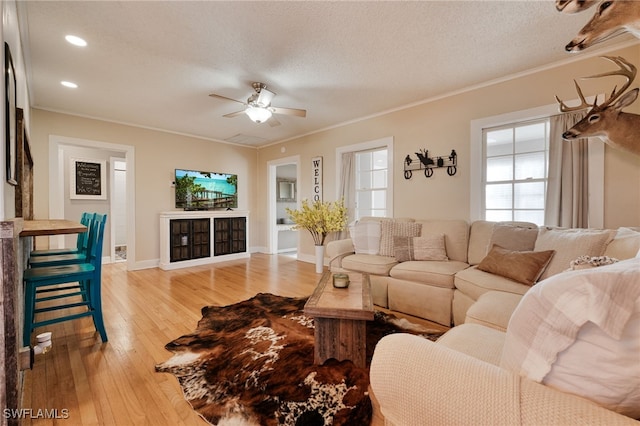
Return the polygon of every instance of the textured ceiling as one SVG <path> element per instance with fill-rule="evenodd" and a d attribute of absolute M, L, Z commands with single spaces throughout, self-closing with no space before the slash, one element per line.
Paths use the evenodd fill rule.
<path fill-rule="evenodd" d="M 100 2 L 23 1 L 19 8 L 30 90 L 30 103 L 34 107 L 212 139 L 258 146 L 309 133 L 506 76 L 570 59 L 564 48 L 592 14 L 564 15 L 556 12 L 552 1 L 280 2 L 174 1 L 112 1 Z M 253 123 L 244 114 L 230 119 L 221 116 L 239 110 L 243 105 L 207 96 L 212 92 L 244 102 L 252 94 L 251 81 L 264 82 L 276 95 L 273 106 L 307 109 L 307 118 L 277 115 L 280 126 Z M 64 35 L 73 34 L 86 38 L 88 46 L 80 49 L 65 42 Z M 60 80 L 75 81 L 80 87 L 72 90 L 60 86 Z M 608 43 L 630 40 L 626 35 Z"/>

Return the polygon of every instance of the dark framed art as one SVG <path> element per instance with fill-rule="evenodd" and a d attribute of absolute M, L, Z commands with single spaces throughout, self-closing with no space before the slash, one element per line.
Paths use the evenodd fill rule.
<path fill-rule="evenodd" d="M 72 158 L 70 160 L 70 199 L 99 200 L 107 200 L 106 187 L 106 160 L 91 160 Z"/>
<path fill-rule="evenodd" d="M 17 150 L 17 131 L 16 108 L 16 82 L 15 71 L 9 46 L 5 41 L 4 47 L 5 51 L 5 84 L 6 104 L 5 108 L 6 146 L 6 179 L 9 184 L 18 185 L 17 176 L 17 160 L 16 156 Z"/>

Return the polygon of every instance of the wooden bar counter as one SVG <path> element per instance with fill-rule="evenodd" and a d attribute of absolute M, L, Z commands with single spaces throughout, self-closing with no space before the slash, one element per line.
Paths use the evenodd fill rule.
<path fill-rule="evenodd" d="M 20 233 L 20 237 L 37 236 L 55 235 L 79 233 L 83 233 L 87 231 L 87 227 L 78 222 L 64 219 L 47 219 L 43 220 L 25 220 L 23 223 L 23 229 Z"/>

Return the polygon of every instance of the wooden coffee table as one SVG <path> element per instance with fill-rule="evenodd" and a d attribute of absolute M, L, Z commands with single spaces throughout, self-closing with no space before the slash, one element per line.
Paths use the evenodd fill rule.
<path fill-rule="evenodd" d="M 314 317 L 315 329 L 314 362 L 320 365 L 330 358 L 338 360 L 352 360 L 356 366 L 366 367 L 366 322 L 374 319 L 374 313 L 369 274 L 349 273 L 350 283 L 349 288 L 337 288 L 333 287 L 331 272 L 325 272 L 321 278 L 319 283 L 305 305 L 304 310 L 305 314 Z"/>

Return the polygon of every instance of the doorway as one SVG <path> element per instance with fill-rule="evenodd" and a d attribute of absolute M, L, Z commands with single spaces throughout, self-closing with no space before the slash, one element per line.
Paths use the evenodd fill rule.
<path fill-rule="evenodd" d="M 111 258 L 113 262 L 125 262 L 127 259 L 127 233 L 126 206 L 127 202 L 126 195 L 126 181 L 127 177 L 126 162 L 124 158 L 120 158 L 110 157 L 111 194 L 110 214 L 111 220 Z"/>
<path fill-rule="evenodd" d="M 126 178 L 123 185 L 125 201 L 125 207 L 120 220 L 126 224 L 125 244 L 127 252 L 126 258 L 127 270 L 136 270 L 135 259 L 135 150 L 133 146 L 73 138 L 55 135 L 49 135 L 49 218 L 80 217 L 79 211 L 83 210 L 100 212 L 108 214 L 107 227 L 112 228 L 113 210 L 110 205 L 113 196 L 110 192 L 106 200 L 99 200 L 94 203 L 84 203 L 70 202 L 68 181 L 70 169 L 68 160 L 69 152 L 87 158 L 107 160 L 114 157 L 124 162 L 126 173 Z M 112 229 L 105 230 L 105 244 L 104 253 L 110 253 L 103 259 L 103 263 L 113 261 L 112 252 Z M 55 248 L 68 246 L 61 236 L 50 237 L 49 247 Z M 109 173 L 109 178 L 113 183 L 113 177 Z"/>
<path fill-rule="evenodd" d="M 287 212 L 287 208 L 296 210 L 297 206 L 297 164 L 285 164 L 276 166 L 276 220 L 278 232 L 277 235 L 277 254 L 297 257 L 298 233 L 292 229 L 293 225 Z"/>
<path fill-rule="evenodd" d="M 293 225 L 288 219 L 286 208 L 297 209 L 299 205 L 299 187 L 300 177 L 299 156 L 294 156 L 268 162 L 269 204 L 269 242 L 268 253 L 273 254 L 279 254 L 297 257 L 299 243 L 298 232 L 291 229 Z M 284 197 L 280 190 L 279 183 L 291 188 Z"/>

